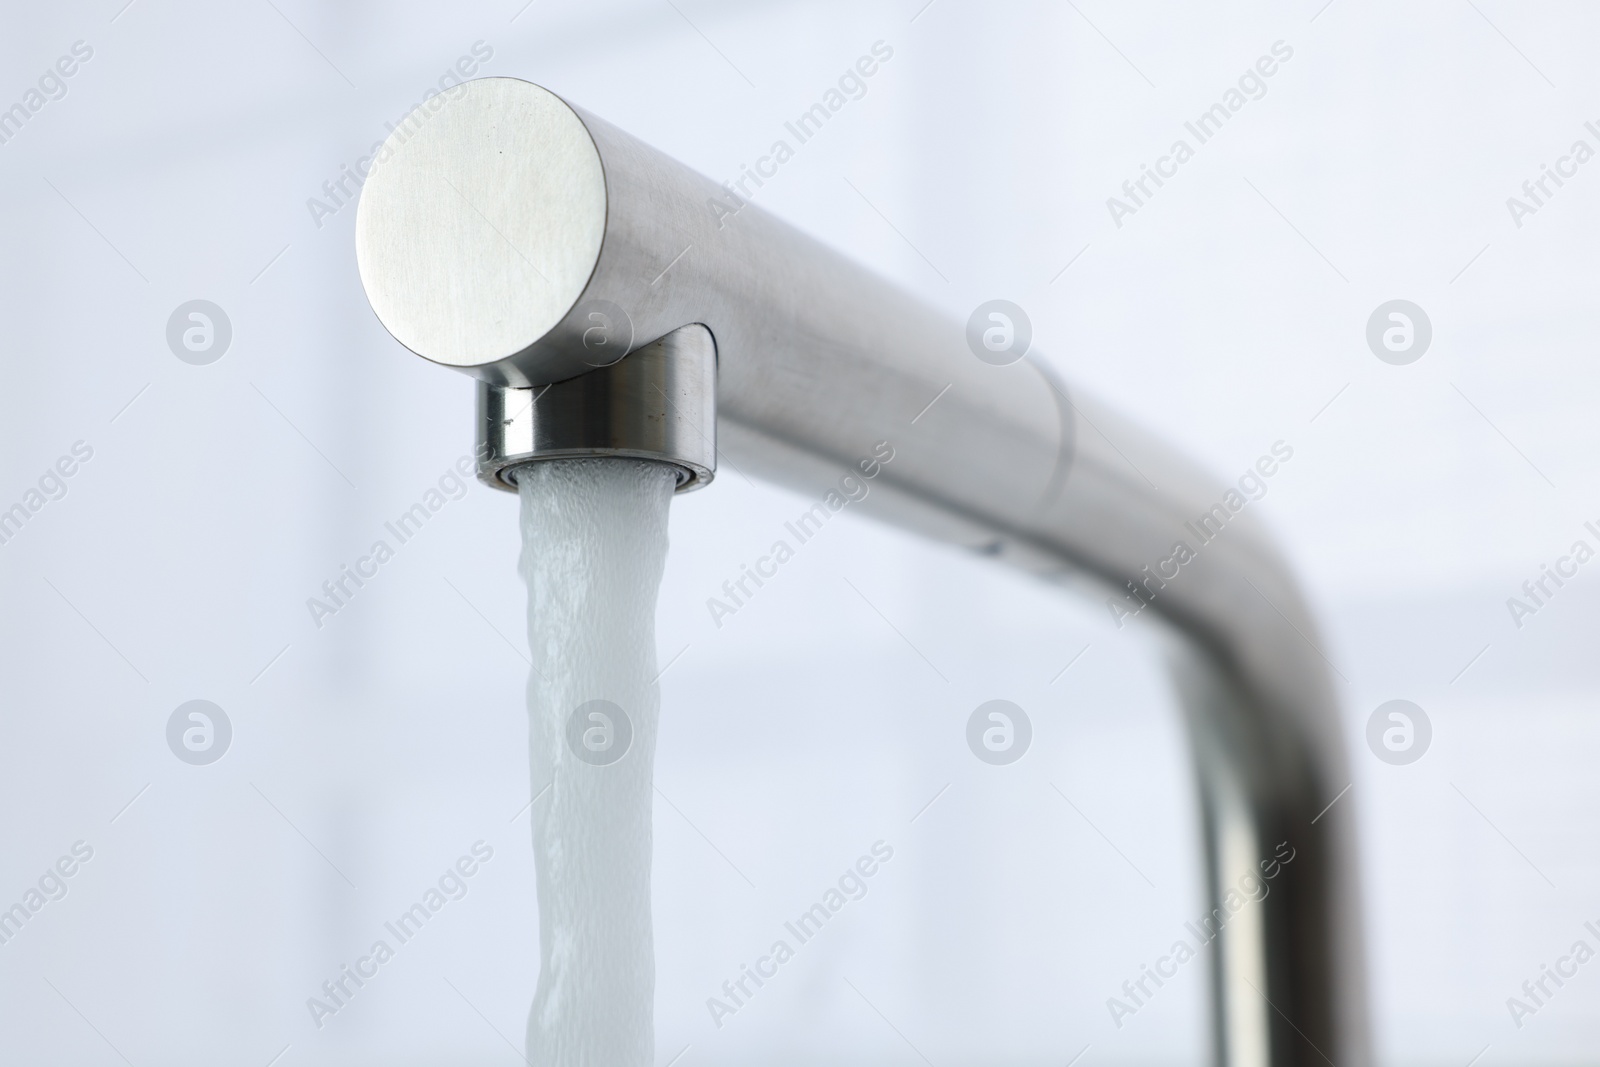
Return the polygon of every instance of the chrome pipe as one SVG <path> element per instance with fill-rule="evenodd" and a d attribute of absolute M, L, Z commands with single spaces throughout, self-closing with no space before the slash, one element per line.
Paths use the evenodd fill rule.
<path fill-rule="evenodd" d="M 974 355 L 962 326 L 696 172 L 538 86 L 513 78 L 475 80 L 423 105 L 385 142 L 358 205 L 357 250 L 361 277 L 380 322 L 409 350 L 503 390 L 530 390 L 571 380 L 694 323 L 715 340 L 717 449 L 744 471 L 817 493 L 887 440 L 896 452 L 862 506 L 901 526 L 1105 595 L 1117 619 L 1158 617 L 1184 638 L 1171 652 L 1200 785 L 1210 900 L 1221 928 L 1213 944 L 1214 1058 L 1229 1067 L 1370 1063 L 1352 804 L 1328 806 L 1350 782 L 1335 696 L 1314 623 L 1289 570 L 1233 485 L 1216 481 L 1152 435 L 1064 385 L 1044 363 L 1030 357 L 1002 367 Z M 1229 892 L 1280 852 L 1293 850 L 1260 903 L 1230 922 Z"/>

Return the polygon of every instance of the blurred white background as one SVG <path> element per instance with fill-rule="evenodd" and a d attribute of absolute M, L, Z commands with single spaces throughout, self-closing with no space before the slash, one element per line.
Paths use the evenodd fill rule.
<path fill-rule="evenodd" d="M 1024 306 L 1040 349 L 1072 380 L 1232 477 L 1280 438 L 1296 450 L 1260 507 L 1306 582 L 1342 685 L 1362 838 L 1376 1046 L 1382 1064 L 1556 1064 L 1591 1059 L 1600 1033 L 1600 967 L 1586 967 L 1519 1029 L 1505 1003 L 1600 918 L 1594 566 L 1517 627 L 1505 602 L 1600 520 L 1593 301 L 1600 164 L 1583 166 L 1518 225 L 1505 203 L 1600 121 L 1600 10 L 1479 0 L 1179 4 L 496 0 L 491 3 L 99 0 L 10 7 L 0 18 L 0 109 L 21 101 L 78 41 L 93 53 L 1 147 L 0 509 L 18 502 L 80 440 L 94 453 L 0 550 L 0 909 L 18 901 L 79 840 L 94 854 L 0 951 L 0 1061 L 60 1064 L 516 1064 L 536 976 L 537 924 L 528 833 L 522 593 L 514 499 L 473 484 L 320 629 L 305 605 L 471 447 L 472 382 L 404 353 L 370 315 L 354 269 L 352 206 L 317 220 L 307 207 L 480 41 L 481 73 L 533 79 L 717 179 L 734 177 L 879 40 L 894 54 L 854 101 L 762 189 L 757 202 L 892 277 L 959 320 L 995 296 Z M 1155 651 L 1094 605 L 847 514 L 720 630 L 704 604 L 806 502 L 724 470 L 710 490 L 677 499 L 658 626 L 663 698 L 656 820 L 659 1063 L 1199 1063 L 1204 1057 L 1205 970 L 1193 965 L 1119 1030 L 1104 1005 L 1201 910 L 1194 805 L 1183 740 Z M 704 1003 L 880 838 L 896 850 L 868 892 L 719 1030 Z M 480 839 L 495 855 L 442 913 L 319 1029 L 307 1001 Z M 1279 41 L 1293 56 L 1165 186 L 1118 226 L 1105 205 Z M 964 746 L 969 712 L 997 696 L 1029 709 L 1036 749 L 1012 768 L 985 767 Z M 1393 697 L 1424 706 L 1435 734 L 1423 760 L 1390 767 L 1365 748 L 1367 715 Z M 219 763 L 190 767 L 166 747 L 167 717 L 197 697 L 224 707 L 235 734 Z M 1419 362 L 1393 367 L 1367 348 L 1368 315 L 1396 297 L 1426 309 L 1434 340 Z M 234 336 L 219 362 L 189 366 L 167 347 L 167 317 L 195 298 L 223 307 Z"/>

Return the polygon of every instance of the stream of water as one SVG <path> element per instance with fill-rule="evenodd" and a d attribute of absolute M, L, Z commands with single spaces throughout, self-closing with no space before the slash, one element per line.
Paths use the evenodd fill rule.
<path fill-rule="evenodd" d="M 650 887 L 653 765 L 659 702 L 655 645 L 655 607 L 667 549 L 667 517 L 676 474 L 663 464 L 623 459 L 544 460 L 518 470 L 523 545 L 520 568 L 529 590 L 528 628 L 533 667 L 528 683 L 529 736 L 540 939 L 540 973 L 528 1023 L 527 1059 L 535 1067 L 648 1067 L 653 1058 L 654 961 Z"/>

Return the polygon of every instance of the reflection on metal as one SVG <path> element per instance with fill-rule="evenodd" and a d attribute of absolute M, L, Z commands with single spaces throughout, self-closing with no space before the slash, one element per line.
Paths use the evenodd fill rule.
<path fill-rule="evenodd" d="M 1277 842 L 1263 839 L 1263 826 L 1247 786 L 1251 772 L 1240 746 L 1249 742 L 1239 734 L 1250 729 L 1236 717 L 1242 702 L 1208 661 L 1187 643 L 1174 645 L 1169 653 L 1189 733 L 1199 789 L 1207 858 L 1208 920 L 1201 920 L 1200 933 L 1214 937 L 1211 958 L 1213 974 L 1213 1030 L 1218 1062 L 1236 1067 L 1266 1067 L 1274 1062 L 1271 1053 L 1272 1008 L 1263 993 L 1272 987 L 1267 921 L 1273 892 L 1279 889 L 1278 878 L 1264 880 L 1263 862 L 1272 860 Z M 1268 895 L 1258 903 L 1246 903 L 1230 914 L 1226 896 L 1252 885 L 1261 885 Z"/>
<path fill-rule="evenodd" d="M 529 82 L 500 78 L 472 81 L 457 98 L 430 100 L 431 120 L 402 144 L 393 140 L 364 188 L 356 226 L 359 271 L 380 321 L 411 350 L 498 387 L 529 389 L 594 373 L 595 322 L 639 350 L 689 324 L 704 324 L 715 344 L 717 451 L 744 471 L 817 493 L 885 439 L 897 456 L 862 506 L 897 524 L 1100 594 L 1134 586 L 1188 642 L 1174 657 L 1199 773 L 1211 897 L 1219 907 L 1227 890 L 1284 842 L 1296 852 L 1263 899 L 1223 930 L 1213 954 L 1215 1059 L 1232 1067 L 1369 1064 L 1351 804 L 1318 814 L 1349 782 L 1333 690 L 1312 620 L 1284 563 L 1250 513 L 1223 507 L 1226 526 L 1165 581 L 1151 572 L 1187 534 L 1184 524 L 1222 505 L 1228 490 L 1150 434 L 1065 386 L 1034 358 L 999 367 L 974 356 L 960 325 L 751 204 L 729 216 L 724 188 Z M 486 391 L 485 413 L 506 395 Z"/>
<path fill-rule="evenodd" d="M 716 349 L 708 329 L 690 324 L 638 349 L 616 363 L 558 383 L 523 389 L 479 383 L 478 466 L 480 479 L 491 486 L 516 491 L 509 474 L 517 467 L 533 461 L 580 456 L 620 456 L 659 461 L 677 467 L 679 493 L 709 484 L 716 469 Z"/>

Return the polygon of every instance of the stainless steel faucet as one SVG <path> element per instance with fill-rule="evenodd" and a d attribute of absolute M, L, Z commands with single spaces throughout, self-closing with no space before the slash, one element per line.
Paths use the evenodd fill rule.
<path fill-rule="evenodd" d="M 364 188 L 356 219 L 359 268 L 370 302 L 388 331 L 412 352 L 479 378 L 480 478 L 510 489 L 518 466 L 557 456 L 626 454 L 677 466 L 680 492 L 709 482 L 719 453 L 744 471 L 817 492 L 886 440 L 895 452 L 865 506 L 906 529 L 980 551 L 1040 576 L 1116 599 L 1178 639 L 1169 642 L 1199 782 L 1206 855 L 1215 1061 L 1228 1067 L 1366 1066 L 1370 1059 L 1352 803 L 1332 804 L 1350 782 L 1334 692 L 1313 622 L 1287 567 L 1230 485 L 1214 480 L 1157 439 L 1067 386 L 1034 357 L 1001 367 L 975 358 L 959 325 L 733 193 L 543 88 L 516 78 L 469 81 L 422 105 L 388 139 Z M 1232 908 L 1238 887 L 1276 863 L 1270 893 L 1250 908 Z M 1180 540 L 1191 558 L 1168 568 Z M 1205 515 L 1203 542 L 1185 527 Z"/>

